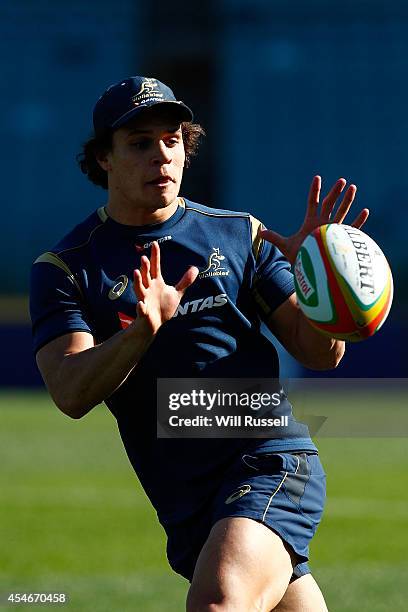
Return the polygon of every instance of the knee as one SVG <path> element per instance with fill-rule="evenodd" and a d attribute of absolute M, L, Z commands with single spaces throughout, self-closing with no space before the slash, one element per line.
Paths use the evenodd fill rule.
<path fill-rule="evenodd" d="M 228 608 L 225 608 L 223 603 L 208 603 L 190 600 L 191 601 L 187 600 L 186 612 L 227 612 Z"/>
<path fill-rule="evenodd" d="M 210 593 L 198 592 L 190 587 L 187 597 L 186 606 L 186 612 L 227 612 L 229 603 L 225 599 L 217 596 L 214 596 Z"/>
<path fill-rule="evenodd" d="M 241 576 L 235 572 L 229 567 L 227 570 L 220 566 L 216 572 L 206 571 L 197 572 L 194 576 L 187 597 L 187 612 L 245 612 L 249 612 L 252 608 L 246 605 L 245 596 L 243 592 Z"/>
<path fill-rule="evenodd" d="M 210 612 L 212 608 L 212 610 L 217 610 L 218 604 L 211 604 L 207 603 L 204 599 L 201 599 L 192 595 L 190 591 L 188 592 L 186 603 L 186 612 L 205 612 L 203 611 Z"/>
<path fill-rule="evenodd" d="M 251 601 L 242 593 L 231 594 L 215 593 L 208 591 L 199 590 L 190 587 L 187 598 L 186 607 L 186 612 L 262 612 L 267 609 L 260 603 Z"/>

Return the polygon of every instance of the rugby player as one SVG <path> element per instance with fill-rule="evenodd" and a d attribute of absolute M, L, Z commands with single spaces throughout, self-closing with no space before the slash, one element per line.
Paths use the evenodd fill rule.
<path fill-rule="evenodd" d="M 297 305 L 290 267 L 305 236 L 327 220 L 342 223 L 352 203 L 357 189 L 340 178 L 319 206 L 321 179 L 317 175 L 312 182 L 304 222 L 297 233 L 287 238 L 265 228 L 248 213 L 211 208 L 179 196 L 183 171 L 197 147 L 203 129 L 193 122 L 192 111 L 157 79 L 137 76 L 124 79 L 108 88 L 95 105 L 93 116 L 94 135 L 84 146 L 79 164 L 90 180 L 108 190 L 107 203 L 74 228 L 55 247 L 38 257 L 32 268 L 31 311 L 37 363 L 54 402 L 63 413 L 77 420 L 103 401 L 116 418 L 126 452 L 168 536 L 167 554 L 171 567 L 191 582 L 186 603 L 188 611 L 322 611 L 328 608 L 307 564 L 309 544 L 322 515 L 325 493 L 325 475 L 306 427 L 292 419 L 284 434 L 266 439 L 158 439 L 156 433 L 156 379 L 162 377 L 279 377 L 279 366 L 275 346 L 260 333 L 261 319 L 297 360 L 313 369 L 334 369 L 344 354 L 344 342 L 325 337 L 311 327 Z M 353 223 L 360 228 L 369 214 L 365 208 Z M 335 215 L 332 210 L 344 192 Z M 282 409 L 291 415 L 288 401 Z"/>

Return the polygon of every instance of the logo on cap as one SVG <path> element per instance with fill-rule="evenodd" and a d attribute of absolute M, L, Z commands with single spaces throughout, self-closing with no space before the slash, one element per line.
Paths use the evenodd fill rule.
<path fill-rule="evenodd" d="M 138 106 L 147 102 L 155 100 L 161 101 L 164 97 L 164 94 L 160 90 L 159 85 L 156 79 L 152 78 L 145 78 L 142 83 L 141 87 L 138 93 L 131 98 L 134 105 Z"/>

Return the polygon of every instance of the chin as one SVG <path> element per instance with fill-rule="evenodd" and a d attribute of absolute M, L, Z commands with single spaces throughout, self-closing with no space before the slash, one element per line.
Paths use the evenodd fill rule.
<path fill-rule="evenodd" d="M 172 193 L 170 194 L 162 194 L 158 200 L 158 207 L 163 208 L 164 208 L 172 204 L 177 197 L 177 193 Z"/>

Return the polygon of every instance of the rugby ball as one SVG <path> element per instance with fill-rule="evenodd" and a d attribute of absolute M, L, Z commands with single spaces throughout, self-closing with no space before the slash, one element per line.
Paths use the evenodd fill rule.
<path fill-rule="evenodd" d="M 331 223 L 321 226 L 312 232 L 304 241 L 297 255 L 294 267 L 295 286 L 299 306 L 312 325 L 324 334 L 336 338 L 354 342 L 360 341 L 373 335 L 383 324 L 390 310 L 393 296 L 393 283 L 392 274 L 387 260 L 378 245 L 364 232 L 348 225 Z"/>

